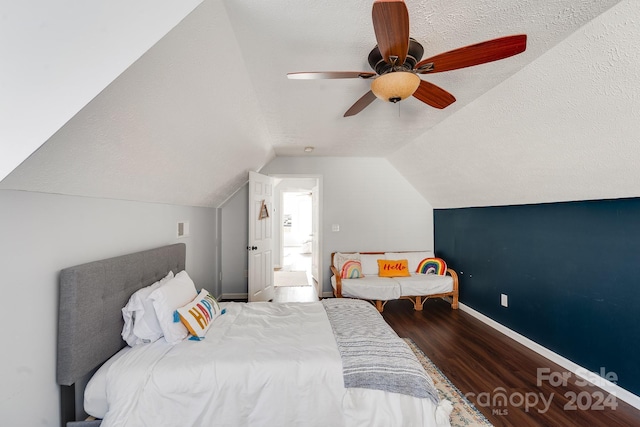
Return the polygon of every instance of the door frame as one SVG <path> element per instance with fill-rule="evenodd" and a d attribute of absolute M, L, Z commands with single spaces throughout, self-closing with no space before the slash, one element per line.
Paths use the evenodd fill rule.
<path fill-rule="evenodd" d="M 318 209 L 316 221 L 318 225 L 317 230 L 318 234 L 317 238 L 318 242 L 318 252 L 317 256 L 318 262 L 318 275 L 317 279 L 318 283 L 317 292 L 319 298 L 322 298 L 323 292 L 323 280 L 324 276 L 323 257 L 323 238 L 322 234 L 323 226 L 322 218 L 323 208 L 323 196 L 322 198 L 323 188 L 322 175 L 316 174 L 281 174 L 275 173 L 267 175 L 274 178 L 277 180 L 284 181 L 288 179 L 315 179 L 318 189 Z M 277 214 L 278 228 L 278 232 L 280 235 L 280 246 L 282 246 L 282 199 L 281 195 L 282 191 L 278 191 L 279 208 Z M 282 257 L 282 249 L 279 249 L 279 256 Z"/>

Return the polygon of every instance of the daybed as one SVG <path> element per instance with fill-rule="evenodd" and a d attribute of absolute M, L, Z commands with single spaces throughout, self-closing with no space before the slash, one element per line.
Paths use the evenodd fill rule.
<path fill-rule="evenodd" d="M 407 299 L 414 303 L 414 310 L 422 310 L 424 301 L 429 298 L 450 297 L 452 309 L 458 309 L 458 275 L 452 268 L 448 268 L 445 261 L 435 257 L 432 251 L 407 251 L 403 252 L 336 252 L 331 254 L 331 281 L 335 297 L 339 298 L 346 297 L 367 300 L 374 304 L 379 311 L 383 312 L 384 306 L 389 300 Z"/>
<path fill-rule="evenodd" d="M 103 420 L 73 423 L 66 426 L 155 426 L 345 426 L 449 426 L 450 402 L 439 399 L 432 382 L 409 347 L 396 334 L 369 303 L 363 301 L 331 298 L 311 303 L 219 303 L 203 289 L 192 302 L 175 311 L 180 319 L 167 323 L 156 302 L 166 303 L 178 294 L 175 283 L 192 294 L 197 294 L 184 269 L 185 246 L 180 244 L 73 267 L 61 271 L 57 378 L 62 390 L 63 416 L 75 421 L 71 392 L 79 379 L 100 365 L 84 391 L 84 404 L 89 413 Z M 168 329 L 181 325 L 182 315 L 202 303 L 210 315 L 203 331 L 194 326 L 189 336 L 177 340 Z M 152 341 L 142 336 L 153 329 L 146 311 L 127 317 L 125 311 L 136 310 L 147 302 L 141 294 L 153 300 L 156 318 L 165 335 Z M 148 328 L 135 328 L 142 319 Z M 372 354 L 381 354 L 383 359 L 372 358 Z"/>

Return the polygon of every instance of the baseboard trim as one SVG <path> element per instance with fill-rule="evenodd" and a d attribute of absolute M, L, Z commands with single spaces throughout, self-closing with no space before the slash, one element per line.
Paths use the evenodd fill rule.
<path fill-rule="evenodd" d="M 586 380 L 606 392 L 614 395 L 621 400 L 631 405 L 637 409 L 640 409 L 640 397 L 588 370 L 539 344 L 532 340 L 514 331 L 466 305 L 459 302 L 459 309 L 465 312 L 528 348 L 566 369 L 575 375 Z"/>
<path fill-rule="evenodd" d="M 334 296 L 333 293 L 334 292 L 323 292 L 322 294 L 322 298 L 330 298 Z"/>

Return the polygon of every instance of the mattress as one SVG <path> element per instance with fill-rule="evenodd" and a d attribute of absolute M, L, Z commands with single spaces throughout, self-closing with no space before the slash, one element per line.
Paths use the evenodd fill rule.
<path fill-rule="evenodd" d="M 340 354 L 324 308 L 320 302 L 283 304 L 267 303 L 226 303 L 226 314 L 217 318 L 203 341 L 184 341 L 172 346 L 162 339 L 153 343 L 133 347 L 111 363 L 102 375 L 107 404 L 102 427 L 123 426 L 277 426 L 449 426 L 447 405 L 403 394 L 360 388 L 345 388 Z"/>

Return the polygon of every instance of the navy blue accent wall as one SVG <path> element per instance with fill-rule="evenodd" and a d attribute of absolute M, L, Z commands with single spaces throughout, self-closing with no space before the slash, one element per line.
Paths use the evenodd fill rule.
<path fill-rule="evenodd" d="M 600 373 L 601 368 L 618 375 L 617 384 L 635 394 L 640 394 L 640 199 L 609 200 L 477 208 L 434 210 L 435 252 L 460 273 L 460 302 L 593 372 Z M 500 293 L 508 294 L 509 308 L 501 307 Z"/>

